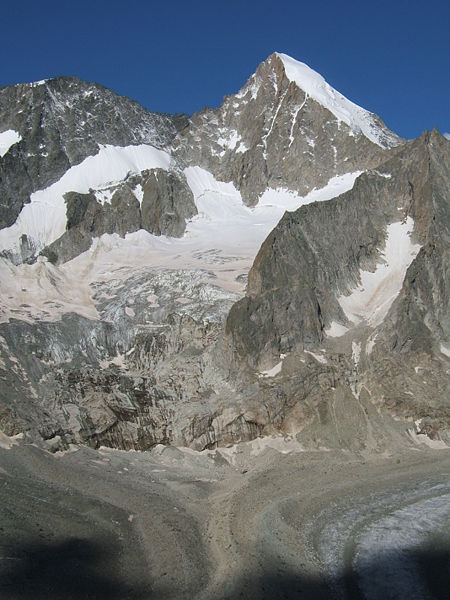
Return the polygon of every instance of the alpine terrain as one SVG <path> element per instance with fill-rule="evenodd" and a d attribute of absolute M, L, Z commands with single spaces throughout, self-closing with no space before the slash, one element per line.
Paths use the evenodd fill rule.
<path fill-rule="evenodd" d="M 447 566 L 450 540 L 450 143 L 436 129 L 408 142 L 389 130 L 379 117 L 348 100 L 307 65 L 274 52 L 235 95 L 225 97 L 221 106 L 189 116 L 153 113 L 99 85 L 65 77 L 0 88 L 0 503 L 0 596 L 6 598 L 444 598 L 450 584 Z"/>

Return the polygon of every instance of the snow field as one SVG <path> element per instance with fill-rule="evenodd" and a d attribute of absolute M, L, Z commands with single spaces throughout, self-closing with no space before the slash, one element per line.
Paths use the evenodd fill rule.
<path fill-rule="evenodd" d="M 411 263 L 417 255 L 421 246 L 413 243 L 410 237 L 414 227 L 414 220 L 409 216 L 405 221 L 393 223 L 387 227 L 387 237 L 385 249 L 382 254 L 383 262 L 378 264 L 374 272 L 366 271 L 360 271 L 361 284 L 347 296 L 342 295 L 337 299 L 345 314 L 350 321 L 356 324 L 365 320 L 370 326 L 377 326 L 382 322 L 391 306 L 401 289 L 406 272 Z"/>
<path fill-rule="evenodd" d="M 63 195 L 70 191 L 82 193 L 88 193 L 90 189 L 104 187 L 108 184 L 121 181 L 129 174 L 138 173 L 144 170 L 155 168 L 169 169 L 172 159 L 167 153 L 152 146 L 143 144 L 135 146 L 119 147 L 106 145 L 101 147 L 96 155 L 88 157 L 79 164 L 72 167 L 56 182 L 47 188 L 31 194 L 30 203 L 24 206 L 16 222 L 11 226 L 0 231 L 0 250 L 11 250 L 18 253 L 20 236 L 24 233 L 33 240 L 38 250 L 58 239 L 64 232 L 66 228 L 66 205 Z"/>
<path fill-rule="evenodd" d="M 198 212 L 187 224 L 186 231 L 182 239 L 153 235 L 143 230 L 128 234 L 123 238 L 116 234 L 106 234 L 94 240 L 90 249 L 63 265 L 54 266 L 41 257 L 35 265 L 24 264 L 16 266 L 6 259 L 0 260 L 0 276 L 3 284 L 0 299 L 0 320 L 5 321 L 20 312 L 22 318 L 55 318 L 65 312 L 73 311 L 91 318 L 98 318 L 91 288 L 92 283 L 126 279 L 135 271 L 141 269 L 185 269 L 202 270 L 213 276 L 214 285 L 229 292 L 243 294 L 246 282 L 239 277 L 247 274 L 262 243 L 286 211 L 314 201 L 325 201 L 350 189 L 359 173 L 353 173 L 331 179 L 328 185 L 303 197 L 284 189 L 266 190 L 257 206 L 249 209 L 243 202 L 241 196 L 232 183 L 219 182 L 207 171 L 199 167 L 188 167 L 184 172 L 194 197 Z M 46 190 L 33 194 L 34 201 L 23 209 L 16 225 L 0 232 L 0 247 L 11 249 L 22 233 L 27 233 L 44 245 L 64 232 L 66 220 L 64 200 L 62 194 L 75 188 L 80 192 L 104 185 L 107 178 L 118 177 L 118 168 L 124 177 L 129 170 L 153 166 L 168 167 L 171 161 L 167 154 L 150 147 L 128 149 L 105 147 L 95 156 L 72 168 L 62 179 Z M 115 165 L 108 171 L 109 158 L 114 159 Z"/>

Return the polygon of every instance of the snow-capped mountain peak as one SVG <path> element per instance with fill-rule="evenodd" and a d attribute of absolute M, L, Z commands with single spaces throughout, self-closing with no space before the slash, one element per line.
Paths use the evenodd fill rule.
<path fill-rule="evenodd" d="M 338 120 L 347 124 L 353 131 L 362 133 L 371 141 L 384 148 L 399 144 L 400 140 L 388 130 L 377 116 L 352 102 L 328 84 L 322 76 L 307 65 L 283 53 L 274 53 L 282 61 L 287 78 L 293 82 L 311 98 L 329 110 Z"/>

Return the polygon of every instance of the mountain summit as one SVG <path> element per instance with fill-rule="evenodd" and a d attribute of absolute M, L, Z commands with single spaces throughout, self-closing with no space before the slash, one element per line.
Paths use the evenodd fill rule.
<path fill-rule="evenodd" d="M 241 192 L 246 203 L 254 206 L 266 188 L 287 188 L 303 195 L 315 187 L 323 187 L 331 177 L 372 166 L 380 160 L 382 149 L 394 147 L 403 141 L 388 130 L 380 118 L 355 105 L 328 85 L 323 78 L 308 67 L 282 54 L 275 53 L 262 63 L 237 94 L 226 97 L 220 109 L 203 111 L 193 116 L 187 129 L 181 132 L 175 141 L 176 153 L 185 162 L 199 165 L 213 172 L 218 179 L 232 182 Z"/>
<path fill-rule="evenodd" d="M 384 148 L 392 147 L 398 145 L 401 141 L 397 136 L 388 130 L 380 118 L 355 104 L 346 98 L 327 83 L 322 76 L 303 63 L 296 60 L 285 54 L 274 53 L 282 61 L 285 73 L 289 80 L 294 83 L 305 93 L 306 97 L 315 101 L 335 115 L 336 119 L 346 124 L 356 134 L 362 133 L 371 141 Z"/>

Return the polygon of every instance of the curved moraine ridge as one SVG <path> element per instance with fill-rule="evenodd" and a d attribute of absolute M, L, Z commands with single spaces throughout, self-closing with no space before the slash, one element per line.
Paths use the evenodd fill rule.
<path fill-rule="evenodd" d="M 445 598 L 449 586 L 448 561 L 450 545 L 450 452 L 416 451 L 390 456 L 365 458 L 346 452 L 307 452 L 299 450 L 285 454 L 268 447 L 257 454 L 251 445 L 241 444 L 232 449 L 203 452 L 159 446 L 151 452 L 126 452 L 103 448 L 97 451 L 85 448 L 54 456 L 35 447 L 14 444 L 10 449 L 0 448 L 0 531 L 0 597 L 10 600 L 84 598 L 95 592 L 100 598 L 228 600 L 335 599 Z M 84 570 L 84 580 L 68 575 L 76 564 Z"/>

